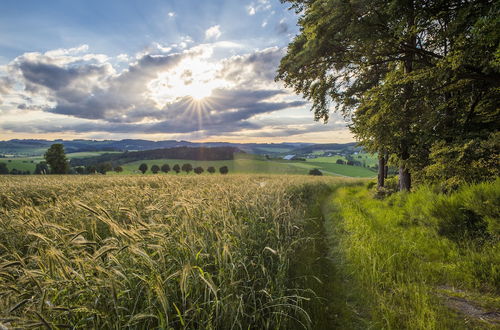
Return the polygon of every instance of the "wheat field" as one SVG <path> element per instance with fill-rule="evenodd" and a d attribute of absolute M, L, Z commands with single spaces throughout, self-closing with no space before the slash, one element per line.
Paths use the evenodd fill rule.
<path fill-rule="evenodd" d="M 0 177 L 0 278 L 0 326 L 19 328 L 64 328 L 135 329 L 174 328 L 227 329 L 309 327 L 311 322 L 308 312 L 303 308 L 303 301 L 315 295 L 290 276 L 290 262 L 298 245 L 308 238 L 303 226 L 308 220 L 307 208 L 312 196 L 330 186 L 340 183 L 342 179 L 289 176 L 230 175 L 193 177 L 85 176 L 54 176 Z"/>

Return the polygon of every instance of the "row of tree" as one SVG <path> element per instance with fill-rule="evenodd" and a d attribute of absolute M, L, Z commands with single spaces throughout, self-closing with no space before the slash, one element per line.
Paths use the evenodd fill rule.
<path fill-rule="evenodd" d="M 151 172 L 155 174 L 159 173 L 160 171 L 164 173 L 168 173 L 172 170 L 177 174 L 181 172 L 181 170 L 188 174 L 192 171 L 197 174 L 200 174 L 204 172 L 203 167 L 199 166 L 194 168 L 190 163 L 186 163 L 181 166 L 179 164 L 175 164 L 171 169 L 169 164 L 165 164 L 161 166 L 161 167 L 155 164 L 151 166 Z M 146 173 L 148 169 L 148 165 L 145 163 L 141 163 L 138 169 L 142 174 Z M 221 174 L 226 174 L 230 171 L 227 166 L 223 166 L 218 169 Z M 207 169 L 207 173 L 208 172 L 212 174 L 216 172 L 216 168 L 210 165 Z"/>
<path fill-rule="evenodd" d="M 106 174 L 107 172 L 114 171 L 118 173 L 123 171 L 122 166 L 113 166 L 111 162 L 103 162 L 93 165 L 70 167 L 62 144 L 53 144 L 47 151 L 44 156 L 46 161 L 43 161 L 37 164 L 34 173 L 37 174 L 65 174 L 69 173 L 74 174 L 92 174 L 97 173 Z M 197 174 L 203 173 L 204 169 L 200 166 L 194 168 L 190 163 L 186 163 L 181 166 L 179 164 L 175 164 L 171 169 L 168 163 L 161 166 L 155 165 L 151 165 L 151 172 L 156 173 L 162 172 L 167 173 L 171 171 L 171 170 L 178 174 L 181 170 L 187 173 L 193 172 Z M 0 174 L 30 174 L 29 171 L 21 171 L 15 170 L 9 171 L 5 163 L 0 163 Z M 147 173 L 148 167 L 147 163 L 142 163 L 139 167 L 139 171 L 143 173 Z M 221 174 L 226 174 L 230 171 L 227 166 L 223 166 L 218 169 Z M 216 172 L 215 167 L 211 166 L 207 168 L 207 172 L 212 174 Z"/>
<path fill-rule="evenodd" d="M 379 186 L 383 186 L 387 161 L 399 168 L 399 190 L 410 190 L 412 181 L 441 182 L 453 188 L 464 182 L 489 180 L 500 175 L 500 134 L 498 130 L 500 123 L 500 63 L 499 59 L 500 29 L 500 2 L 492 0 L 371 0 L 355 1 L 333 0 L 281 0 L 291 4 L 299 15 L 300 34 L 289 44 L 287 54 L 281 61 L 277 78 L 311 101 L 316 120 L 328 121 L 330 110 L 341 112 L 351 123 L 350 128 L 364 149 L 379 155 Z"/>

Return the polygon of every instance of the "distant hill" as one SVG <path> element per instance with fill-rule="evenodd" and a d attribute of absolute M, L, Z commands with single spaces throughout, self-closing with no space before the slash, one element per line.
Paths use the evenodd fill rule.
<path fill-rule="evenodd" d="M 111 140 L 105 140 L 101 141 L 95 140 L 51 140 L 29 139 L 22 140 L 17 139 L 6 141 L 0 141 L 0 155 L 25 156 L 40 156 L 54 143 L 62 143 L 65 147 L 66 153 L 85 152 L 108 151 L 137 151 L 159 149 L 183 147 L 234 147 L 248 153 L 276 155 L 286 153 L 295 149 L 313 145 L 313 143 L 243 143 L 213 142 L 201 143 L 185 141 L 168 140 L 160 141 L 153 141 L 137 139 Z"/>
<path fill-rule="evenodd" d="M 299 154 L 306 154 L 321 150 L 336 151 L 347 150 L 345 149 L 352 151 L 360 151 L 363 149 L 360 147 L 356 146 L 356 142 L 351 142 L 353 143 L 347 143 L 341 144 L 337 143 L 325 144 L 314 144 L 306 146 L 302 146 L 294 149 L 292 153 Z"/>
<path fill-rule="evenodd" d="M 82 166 L 93 165 L 106 162 L 111 162 L 114 166 L 131 162 L 143 160 L 166 159 L 180 159 L 204 161 L 223 160 L 233 160 L 235 152 L 243 152 L 239 149 L 234 147 L 214 147 L 210 148 L 202 147 L 179 147 L 175 148 L 169 148 L 148 150 L 131 152 L 115 153 L 103 154 L 95 157 L 79 158 L 75 158 L 71 159 L 71 166 Z"/>

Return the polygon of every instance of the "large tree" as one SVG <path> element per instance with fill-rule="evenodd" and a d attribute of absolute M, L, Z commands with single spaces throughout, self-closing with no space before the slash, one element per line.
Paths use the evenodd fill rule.
<path fill-rule="evenodd" d="M 448 145 L 479 136 L 484 138 L 497 129 L 498 115 L 499 58 L 498 44 L 499 36 L 498 4 L 493 1 L 431 0 L 426 1 L 406 0 L 360 0 L 356 1 L 336 0 L 288 0 L 300 15 L 299 22 L 302 31 L 289 45 L 287 55 L 282 59 L 277 77 L 310 100 L 317 120 L 328 120 L 330 110 L 338 110 L 352 121 L 351 129 L 364 148 L 380 154 L 379 172 L 385 168 L 385 154 L 399 165 L 400 189 L 409 190 L 411 186 L 411 174 L 430 165 L 429 149 L 443 139 Z M 379 177 L 382 181 L 386 173 L 380 173 Z"/>
<path fill-rule="evenodd" d="M 45 154 L 44 157 L 49 167 L 52 174 L 63 174 L 67 173 L 69 169 L 69 165 L 65 153 L 64 146 L 61 144 L 52 144 Z"/>

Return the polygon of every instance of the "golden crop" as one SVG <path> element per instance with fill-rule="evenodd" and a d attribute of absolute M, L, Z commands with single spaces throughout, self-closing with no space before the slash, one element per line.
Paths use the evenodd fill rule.
<path fill-rule="evenodd" d="M 310 316 L 300 307 L 305 294 L 289 275 L 290 262 L 298 242 L 306 238 L 304 227 L 308 196 L 339 179 L 296 176 L 219 175 L 190 177 L 158 176 L 50 176 L 0 177 L 0 326 L 62 328 L 200 328 L 284 328 L 288 324 L 308 326 Z"/>

